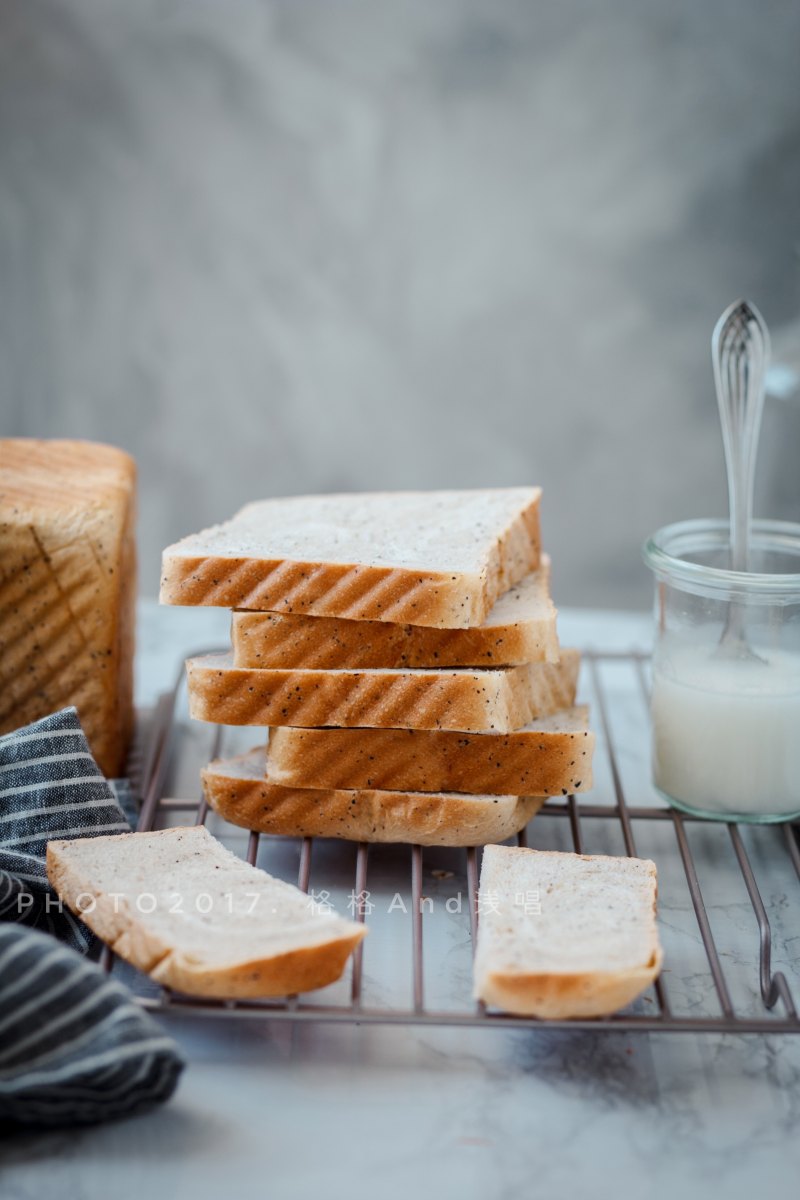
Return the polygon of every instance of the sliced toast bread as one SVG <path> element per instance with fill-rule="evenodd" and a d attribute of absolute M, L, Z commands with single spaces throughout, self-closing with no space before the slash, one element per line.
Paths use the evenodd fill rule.
<path fill-rule="evenodd" d="M 265 776 L 263 746 L 236 758 L 215 761 L 202 771 L 203 791 L 212 809 L 231 823 L 252 830 L 273 835 L 338 838 L 368 842 L 412 843 L 429 846 L 473 846 L 496 840 L 501 841 L 519 832 L 544 803 L 543 798 L 535 797 L 429 794 L 371 789 L 356 790 L 302 789 L 275 785 Z"/>
<path fill-rule="evenodd" d="M 657 977 L 662 959 L 655 917 L 657 888 L 655 864 L 648 860 L 571 854 L 489 845 L 484 850 L 479 893 L 479 925 L 474 967 L 474 994 L 478 999 L 511 1013 L 551 1019 L 597 1017 L 611 1014 L 632 1002 Z"/>
<path fill-rule="evenodd" d="M 376 493 L 292 497 L 251 503 L 226 523 L 188 537 L 163 551 L 161 601 L 166 604 L 215 606 L 460 628 L 483 623 L 497 598 L 540 564 L 539 506 L 540 489 L 527 487 L 462 491 Z"/>
<path fill-rule="evenodd" d="M 48 843 L 47 876 L 61 899 L 121 957 L 165 986 L 190 994 L 223 998 L 279 996 L 320 988 L 338 979 L 365 930 L 364 926 L 316 909 L 302 891 L 244 862 L 222 846 L 203 826 Z"/>
<path fill-rule="evenodd" d="M 542 663 L 492 670 L 263 670 L 233 667 L 231 654 L 204 656 L 187 660 L 190 712 L 193 718 L 220 724 L 271 726 L 346 726 L 509 731 L 520 728 L 536 717 L 550 714 L 574 704 L 579 666 L 579 651 L 565 649 L 558 664 Z"/>
<path fill-rule="evenodd" d="M 444 730 L 390 729 L 306 729 L 294 727 L 278 727 L 271 729 L 267 754 L 267 773 L 272 783 L 291 787 L 400 789 L 428 792 L 450 792 L 549 796 L 585 791 L 591 787 L 594 734 L 588 730 L 588 707 L 579 706 L 536 720 L 514 733 L 467 733 Z"/>
<path fill-rule="evenodd" d="M 556 629 L 557 613 L 549 593 L 549 559 L 543 554 L 540 568 L 527 576 L 498 599 L 482 625 L 467 629 L 446 629 L 378 621 L 357 621 L 332 617 L 315 617 L 299 614 L 235 611 L 232 616 L 232 638 L 235 666 L 261 668 L 405 668 L 496 667 L 542 661 L 558 662 L 559 646 Z"/>

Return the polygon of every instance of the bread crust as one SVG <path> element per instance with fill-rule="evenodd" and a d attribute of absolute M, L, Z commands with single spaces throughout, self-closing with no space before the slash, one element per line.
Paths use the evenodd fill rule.
<path fill-rule="evenodd" d="M 657 878 L 655 864 L 650 860 L 569 854 L 487 844 L 481 871 L 478 904 L 480 917 L 474 965 L 474 996 L 511 1014 L 554 1020 L 610 1016 L 636 999 L 659 974 L 663 959 L 656 923 Z M 527 889 L 532 889 L 537 904 L 527 913 L 520 904 Z"/>
<path fill-rule="evenodd" d="M 0 732 L 7 732 L 74 703 L 98 765 L 108 777 L 122 773 L 133 723 L 132 678 L 136 581 L 135 518 L 135 465 L 131 457 L 115 447 L 69 440 L 7 439 L 0 441 Z"/>
<path fill-rule="evenodd" d="M 228 964 L 210 964 L 171 945 L 149 927 L 146 917 L 135 911 L 126 897 L 113 897 L 97 887 L 70 859 L 70 841 L 52 841 L 47 846 L 47 872 L 49 881 L 63 902 L 122 958 L 166 987 L 192 995 L 214 998 L 247 998 L 283 996 L 327 986 L 341 976 L 349 956 L 366 934 L 364 926 L 338 918 L 331 922 L 330 936 L 327 940 L 266 956 L 257 954 Z M 182 830 L 173 828 L 146 835 L 118 835 L 124 838 L 169 838 Z M 95 901 L 89 912 L 89 896 Z M 176 889 L 180 880 L 177 866 Z"/>
<path fill-rule="evenodd" d="M 591 1018 L 608 1016 L 628 1006 L 658 977 L 663 959 L 660 949 L 648 964 L 623 974 L 597 971 L 590 974 L 559 975 L 530 972 L 515 974 L 489 972 L 479 980 L 480 998 L 485 1003 L 516 1015 L 534 1017 L 546 1020 Z"/>
<path fill-rule="evenodd" d="M 577 651 L 565 650 L 558 664 L 541 663 L 489 671 L 374 671 L 260 670 L 233 667 L 231 655 L 212 655 L 187 660 L 190 713 L 196 719 L 228 725 L 386 727 L 511 732 L 534 719 L 573 705 L 580 659 Z"/>
<path fill-rule="evenodd" d="M 233 611 L 231 630 L 235 666 L 257 668 L 398 668 L 497 667 L 543 661 L 558 662 L 559 646 L 556 628 L 557 612 L 549 596 L 549 559 L 543 554 L 540 568 L 500 597 L 483 624 L 465 629 L 445 629 L 418 625 L 269 612 Z"/>
<path fill-rule="evenodd" d="M 186 994 L 211 998 L 237 999 L 279 997 L 311 991 L 330 985 L 340 978 L 353 951 L 366 934 L 366 928 L 321 947 L 307 947 L 269 958 L 256 958 L 228 969 L 223 974 L 214 970 L 207 970 L 177 955 L 171 955 L 161 961 L 150 973 L 152 978 L 163 985 Z"/>
<path fill-rule="evenodd" d="M 236 551 L 237 530 L 243 517 L 256 506 L 250 505 L 230 521 L 168 547 L 162 556 L 161 603 L 175 605 L 209 605 L 237 609 L 262 610 L 464 629 L 481 623 L 500 594 L 538 567 L 540 555 L 539 488 L 507 490 L 520 492 L 519 510 L 499 529 L 478 570 L 435 570 L 378 564 L 369 561 L 329 562 L 303 557 L 300 548 L 290 558 L 271 556 L 267 550 L 243 554 Z M 351 498 L 365 506 L 375 499 L 385 502 L 387 493 Z M 328 501 L 331 497 L 298 497 L 294 500 L 310 504 Z M 425 494 L 397 493 L 418 500 Z M 429 493 L 433 506 L 436 497 L 453 494 Z M 432 508 L 431 521 L 437 520 Z"/>
<path fill-rule="evenodd" d="M 592 759 L 596 737 L 588 728 L 588 708 L 579 706 L 564 713 L 565 729 L 524 729 L 511 733 L 468 733 L 444 730 L 380 729 L 306 729 L 294 727 L 276 727 L 271 731 L 267 753 L 267 772 L 272 782 L 283 786 L 356 789 L 373 788 L 437 792 L 549 796 L 586 791 L 592 786 Z M 548 724 L 557 722 L 557 713 Z"/>
<path fill-rule="evenodd" d="M 233 825 L 272 835 L 338 838 L 369 843 L 409 843 L 430 846 L 475 846 L 511 837 L 523 829 L 545 801 L 541 797 L 436 795 L 372 789 L 358 790 L 304 789 L 274 785 L 264 775 L 264 751 L 262 746 L 234 759 L 213 761 L 201 773 L 204 794 L 211 808 Z"/>

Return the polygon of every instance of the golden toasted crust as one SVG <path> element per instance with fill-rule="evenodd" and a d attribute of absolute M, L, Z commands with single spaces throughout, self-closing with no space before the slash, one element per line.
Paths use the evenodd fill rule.
<path fill-rule="evenodd" d="M 176 605 L 208 605 L 242 609 L 275 611 L 462 629 L 481 623 L 500 594 L 540 564 L 539 489 L 528 489 L 529 499 L 499 536 L 480 571 L 429 570 L 362 562 L 331 562 L 303 559 L 300 547 L 291 559 L 258 553 L 237 553 L 236 544 L 237 517 L 224 526 L 205 531 L 214 550 L 193 552 L 181 542 L 167 548 L 162 557 L 161 603 Z M 186 540 L 190 545 L 203 540 L 204 534 Z"/>
<path fill-rule="evenodd" d="M 162 567 L 160 598 L 162 604 L 189 606 L 209 606 L 337 616 L 358 620 L 414 621 L 419 624 L 463 626 L 480 623 L 491 603 L 483 580 L 478 575 L 454 580 L 444 573 L 412 571 L 359 565 L 323 564 L 264 559 L 171 556 L 166 551 Z"/>
<path fill-rule="evenodd" d="M 480 998 L 487 1004 L 517 1015 L 549 1019 L 576 1019 L 608 1016 L 632 1003 L 657 977 L 664 956 L 659 948 L 649 963 L 642 967 L 621 973 L 603 971 L 570 975 L 530 973 L 488 973 L 481 981 Z"/>
<path fill-rule="evenodd" d="M 533 719 L 573 705 L 579 666 L 579 652 L 566 650 L 558 664 L 543 663 L 488 671 L 374 671 L 258 670 L 232 667 L 230 655 L 213 655 L 187 660 L 190 713 L 196 719 L 222 724 L 272 726 L 347 726 L 509 731 L 523 726 Z"/>
<path fill-rule="evenodd" d="M 445 629 L 406 624 L 269 612 L 234 611 L 231 625 L 234 665 L 241 667 L 290 669 L 295 668 L 402 668 L 497 667 L 543 661 L 558 662 L 559 647 L 556 629 L 557 614 L 548 593 L 549 560 L 543 555 L 541 567 L 501 597 L 483 624 L 467 629 Z"/>
<path fill-rule="evenodd" d="M 115 448 L 86 442 L 7 439 L 0 442 L 0 733 L 16 728 L 74 703 L 98 764 L 108 776 L 121 773 L 133 721 L 132 676 L 136 561 L 135 548 L 135 465 L 130 456 Z"/>
<path fill-rule="evenodd" d="M 272 782 L 286 786 L 330 788 L 371 788 L 544 796 L 586 791 L 592 786 L 594 735 L 586 728 L 587 708 L 570 711 L 576 716 L 568 729 L 522 730 L 507 734 L 401 729 L 308 729 L 278 726 L 271 731 L 267 759 L 267 771 Z"/>
<path fill-rule="evenodd" d="M 165 958 L 149 972 L 152 978 L 163 985 L 187 994 L 212 998 L 241 999 L 263 997 L 279 997 L 325 987 L 340 978 L 352 952 L 365 935 L 364 928 L 323 946 L 305 947 L 270 958 L 257 958 L 224 971 L 202 969 L 196 964 L 175 954 Z"/>
<path fill-rule="evenodd" d="M 230 760 L 216 760 L 201 772 L 204 793 L 211 807 L 228 822 L 244 828 L 273 835 L 341 838 L 356 841 L 392 843 L 398 842 L 432 846 L 469 846 L 504 840 L 523 829 L 544 802 L 541 797 L 432 795 L 370 789 L 361 790 L 309 789 L 275 786 L 264 775 L 264 748 L 259 748 Z"/>

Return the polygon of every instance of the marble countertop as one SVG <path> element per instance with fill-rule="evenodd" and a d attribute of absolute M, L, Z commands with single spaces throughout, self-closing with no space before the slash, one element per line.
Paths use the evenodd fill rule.
<path fill-rule="evenodd" d="M 283 1199 L 374 1194 L 385 1200 L 405 1200 L 422 1192 L 449 1197 L 663 1197 L 748 1196 L 791 1190 L 800 1168 L 800 1037 L 527 1031 L 215 1021 L 179 1016 L 165 1022 L 185 1052 L 189 1065 L 173 1102 L 150 1115 L 87 1131 L 28 1136 L 0 1145 L 0 1192 L 5 1200 L 86 1200 L 150 1196 L 186 1200 L 265 1194 Z M 138 701 L 146 706 L 169 684 L 186 651 L 226 642 L 227 615 L 213 610 L 161 610 L 146 602 L 141 610 L 137 684 Z M 723 964 L 744 1003 L 757 1003 L 752 980 L 757 935 L 751 912 L 723 858 L 711 847 L 717 893 L 708 896 L 712 920 L 725 930 Z M 671 863 L 659 861 L 666 885 L 661 917 L 669 968 L 673 943 L 686 967 L 669 975 L 670 993 L 687 1011 L 703 1011 L 711 993 L 707 977 L 697 966 L 684 904 L 672 896 Z M 613 649 L 648 645 L 649 621 L 641 615 L 566 611 L 559 614 L 562 642 Z M 777 960 L 798 994 L 797 903 L 780 871 L 773 871 L 768 845 L 756 865 L 766 873 Z M 641 717 L 619 687 L 615 734 L 622 768 L 640 803 L 648 803 Z M 601 794 L 610 784 L 600 769 L 595 789 Z"/>

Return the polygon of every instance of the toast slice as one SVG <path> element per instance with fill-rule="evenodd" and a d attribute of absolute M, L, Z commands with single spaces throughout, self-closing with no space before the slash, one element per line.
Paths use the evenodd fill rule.
<path fill-rule="evenodd" d="M 270 731 L 266 771 L 272 783 L 292 787 L 362 789 L 369 788 L 422 791 L 551 796 L 586 791 L 592 786 L 593 733 L 588 730 L 588 706 L 578 706 L 536 720 L 513 733 L 467 733 L 441 730 L 387 729 L 309 729 L 279 726 Z"/>
<path fill-rule="evenodd" d="M 445 629 L 377 621 L 357 621 L 332 617 L 313 617 L 300 614 L 235 611 L 232 616 L 233 664 L 241 667 L 289 669 L 294 668 L 402 668 L 497 667 L 543 661 L 558 662 L 559 646 L 556 628 L 557 613 L 549 593 L 550 558 L 543 554 L 540 567 L 498 598 L 483 624 L 469 629 Z"/>
<path fill-rule="evenodd" d="M 490 796 L 435 794 L 380 790 L 303 789 L 274 785 L 265 775 L 263 746 L 243 755 L 213 762 L 201 772 L 204 794 L 210 806 L 227 821 L 243 828 L 273 835 L 336 838 L 375 843 L 410 843 L 422 845 L 458 847 L 484 845 L 489 839 L 502 841 L 522 830 L 545 801 L 542 797 Z"/>
<path fill-rule="evenodd" d="M 478 901 L 479 926 L 474 964 L 474 997 L 511 1013 L 550 1019 L 598 1017 L 609 1015 L 631 1003 L 658 975 L 663 957 L 656 924 L 657 868 L 650 860 L 582 855 L 489 845 L 484 850 Z"/>
<path fill-rule="evenodd" d="M 403 727 L 407 728 L 512 731 L 533 719 L 572 706 L 575 697 L 580 656 L 577 650 L 564 650 L 558 664 L 541 663 L 495 670 L 280 670 L 235 668 L 230 654 L 205 655 L 186 661 L 191 717 L 226 725 Z"/>
<path fill-rule="evenodd" d="M 214 606 L 459 628 L 482 624 L 498 596 L 539 566 L 540 545 L 539 512 L 540 489 L 527 487 L 461 491 L 377 493 L 290 497 L 250 503 L 228 522 L 183 539 L 163 552 L 161 600 L 165 604 Z"/>
<path fill-rule="evenodd" d="M 341 977 L 349 955 L 366 933 L 363 926 L 315 908 L 302 891 L 237 858 L 200 826 L 48 843 L 47 876 L 61 899 L 121 957 L 163 985 L 188 994 L 221 998 L 281 996 L 323 987 Z"/>
<path fill-rule="evenodd" d="M 0 439 L 0 735 L 75 704 L 96 761 L 107 777 L 122 773 L 133 723 L 133 657 L 136 566 L 135 537 L 135 464 L 130 456 L 114 447 L 78 440 Z"/>

